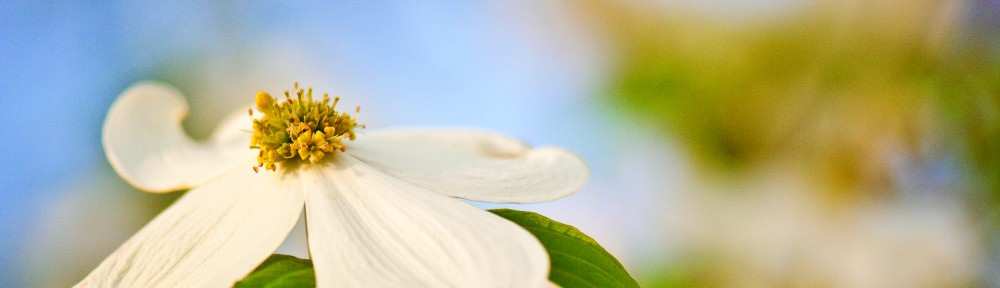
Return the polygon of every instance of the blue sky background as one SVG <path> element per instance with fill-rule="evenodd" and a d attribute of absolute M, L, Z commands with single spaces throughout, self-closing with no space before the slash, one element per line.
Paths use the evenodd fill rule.
<path fill-rule="evenodd" d="M 142 1 L 102 1 L 90 3 L 7 1 L 0 3 L 0 95 L 8 101 L 1 123 L 0 157 L 4 164 L 0 179 L 0 287 L 24 284 L 25 258 L 31 258 L 29 244 L 39 238 L 38 227 L 61 199 L 70 199 L 81 178 L 109 169 L 100 146 L 100 127 L 111 101 L 130 84 L 143 79 L 184 79 L 212 75 L 191 81 L 203 86 L 188 87 L 175 82 L 183 92 L 216 91 L 204 86 L 239 87 L 213 95 L 187 95 L 192 107 L 187 124 L 192 135 L 204 137 L 222 115 L 248 102 L 253 92 L 280 82 L 287 88 L 294 80 L 344 97 L 347 103 L 363 104 L 362 117 L 370 129 L 388 126 L 462 126 L 501 131 L 537 144 L 564 146 L 582 155 L 594 169 L 591 186 L 610 186 L 613 169 L 603 165 L 613 157 L 612 146 L 622 144 L 613 135 L 633 133 L 610 123 L 607 112 L 593 97 L 606 59 L 598 42 L 556 4 L 499 5 L 437 2 L 420 5 L 405 3 L 374 4 L 363 1 L 333 5 L 311 1 L 283 4 L 255 2 L 212 5 Z M 246 84 L 241 66 L 256 71 L 272 69 L 276 75 L 261 87 Z M 588 196 L 595 188 L 587 188 L 577 200 L 612 208 L 619 204 L 606 203 L 610 196 Z M 552 211 L 566 211 L 563 218 L 582 213 L 571 212 L 572 201 Z M 630 213 L 627 209 L 611 210 L 596 219 L 612 219 L 615 213 Z M 546 203 L 521 209 L 546 210 Z M 100 235 L 100 229 L 83 230 Z M 628 200 L 627 192 L 615 197 Z"/>

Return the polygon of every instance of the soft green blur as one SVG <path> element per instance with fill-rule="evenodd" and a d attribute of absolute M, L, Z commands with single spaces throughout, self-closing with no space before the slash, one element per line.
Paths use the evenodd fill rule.
<path fill-rule="evenodd" d="M 996 243 L 1000 226 L 1000 107 L 1000 60 L 995 30 L 975 28 L 978 10 L 991 3 L 967 1 L 817 1 L 756 19 L 725 21 L 677 8 L 648 3 L 600 1 L 586 4 L 584 10 L 617 50 L 619 64 L 611 75 L 604 98 L 631 122 L 656 128 L 666 140 L 678 142 L 704 186 L 728 183 L 708 193 L 753 193 L 763 170 L 774 170 L 781 182 L 803 183 L 793 193 L 806 193 L 820 203 L 816 217 L 833 232 L 843 223 L 865 223 L 861 211 L 870 206 L 898 207 L 923 196 L 956 199 L 966 208 L 958 213 L 973 229 L 975 242 Z M 764 251 L 789 262 L 783 272 L 752 276 L 754 269 L 734 264 L 732 252 L 705 244 L 693 244 L 681 249 L 671 262 L 649 265 L 646 276 L 652 286 L 837 286 L 871 282 L 845 282 L 824 277 L 837 278 L 795 263 L 823 257 L 821 252 Z M 945 272 L 915 284 L 939 287 L 988 284 L 991 271 L 973 267 L 968 274 Z M 738 202 L 758 196 L 731 196 Z M 741 237 L 733 234 L 717 234 L 712 237 Z M 758 213 L 773 213 L 766 208 Z M 831 266 L 843 265 L 829 260 Z M 885 279 L 898 277 L 887 273 Z"/>

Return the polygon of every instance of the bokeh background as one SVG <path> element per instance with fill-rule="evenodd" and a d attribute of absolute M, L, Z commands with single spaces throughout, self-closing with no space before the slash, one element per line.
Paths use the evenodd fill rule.
<path fill-rule="evenodd" d="M 100 145 L 100 129 L 107 109 L 118 94 L 135 81 L 153 79 L 183 90 L 191 107 L 185 127 L 194 138 L 206 138 L 225 114 L 247 108 L 256 90 L 283 91 L 295 81 L 343 97 L 348 107 L 363 105 L 361 119 L 369 129 L 398 126 L 459 126 L 501 131 L 538 145 L 558 145 L 579 153 L 591 166 L 592 176 L 585 190 L 556 202 L 508 207 L 536 211 L 579 228 L 613 252 L 644 287 L 1000 287 L 1000 0 L 815 0 L 704 1 L 686 0 L 586 1 L 366 3 L 223 1 L 212 3 L 0 1 L 0 95 L 6 102 L 0 123 L 0 287 L 66 287 L 81 279 L 122 242 L 179 195 L 149 195 L 131 188 L 109 168 Z M 305 256 L 301 230 L 278 252 Z"/>

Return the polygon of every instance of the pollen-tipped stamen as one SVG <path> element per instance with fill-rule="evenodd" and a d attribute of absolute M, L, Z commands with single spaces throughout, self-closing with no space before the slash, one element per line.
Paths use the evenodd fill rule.
<path fill-rule="evenodd" d="M 308 90 L 299 89 L 297 82 L 294 87 L 295 98 L 288 91 L 284 91 L 286 99 L 280 102 L 266 92 L 261 91 L 256 94 L 255 103 L 257 109 L 264 116 L 253 120 L 253 131 L 250 148 L 259 150 L 255 172 L 261 167 L 274 171 L 277 163 L 287 160 L 293 161 L 295 159 L 317 163 L 327 155 L 337 150 L 342 152 L 346 150 L 342 140 L 354 140 L 356 136 L 354 129 L 364 125 L 357 124 L 357 117 L 336 111 L 335 107 L 340 99 L 336 96 L 331 104 L 329 94 L 324 93 L 322 101 L 313 101 L 311 86 Z M 253 115 L 252 108 L 249 114 Z M 361 111 L 359 106 L 356 111 Z"/>

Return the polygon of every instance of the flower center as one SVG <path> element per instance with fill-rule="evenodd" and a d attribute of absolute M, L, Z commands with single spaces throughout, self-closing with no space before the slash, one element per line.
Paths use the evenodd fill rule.
<path fill-rule="evenodd" d="M 335 111 L 335 107 L 339 101 L 339 97 L 335 97 L 331 105 L 329 95 L 324 93 L 322 101 L 313 101 L 311 86 L 306 90 L 300 89 L 295 82 L 294 91 L 296 97 L 292 98 L 288 90 L 284 91 L 286 100 L 280 102 L 266 92 L 261 91 L 256 94 L 255 103 L 258 110 L 263 113 L 262 117 L 253 120 L 253 133 L 251 137 L 251 149 L 259 149 L 258 164 L 252 168 L 257 172 L 260 166 L 272 171 L 276 169 L 276 163 L 287 160 L 293 161 L 297 159 L 317 163 L 328 154 L 338 150 L 345 152 L 344 139 L 354 140 L 356 136 L 354 129 L 358 127 L 365 128 L 356 122 L 358 117 Z M 360 106 L 355 110 L 360 113 Z M 253 109 L 248 112 L 253 116 Z"/>

